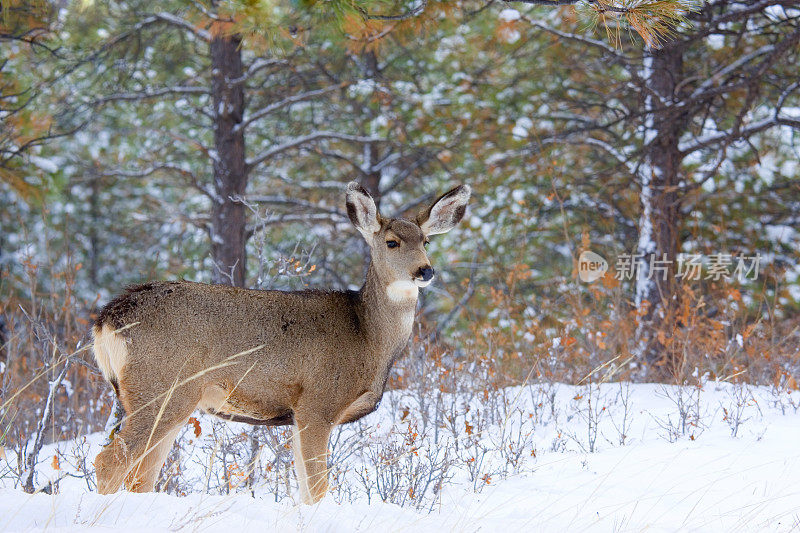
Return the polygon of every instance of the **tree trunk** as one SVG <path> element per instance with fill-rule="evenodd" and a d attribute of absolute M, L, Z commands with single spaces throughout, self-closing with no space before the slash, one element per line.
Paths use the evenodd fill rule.
<path fill-rule="evenodd" d="M 5 309 L 4 306 L 0 308 L 0 363 L 5 363 L 7 359 L 6 349 L 7 335 L 7 331 L 6 318 L 4 313 Z M 0 279 L 6 279 L 5 274 L 5 261 L 3 255 L 3 251 L 5 248 L 4 232 L 0 232 Z"/>
<path fill-rule="evenodd" d="M 636 305 L 646 307 L 639 334 L 644 348 L 643 357 L 648 363 L 665 362 L 666 347 L 655 338 L 656 326 L 668 326 L 678 302 L 679 293 L 675 276 L 679 248 L 680 202 L 678 188 L 680 184 L 682 156 L 679 149 L 679 139 L 685 125 L 683 116 L 676 113 L 670 105 L 676 98 L 675 89 L 682 79 L 682 50 L 679 45 L 673 44 L 645 54 L 643 73 L 650 93 L 645 98 L 645 112 L 644 140 L 646 145 L 645 162 L 641 170 L 642 208 L 639 226 L 638 252 L 641 256 L 636 288 Z"/>
<path fill-rule="evenodd" d="M 362 184 L 372 197 L 378 209 L 381 207 L 382 192 L 380 189 L 380 184 L 382 172 L 374 167 L 379 161 L 380 155 L 378 147 L 375 143 L 366 143 L 363 148 L 364 162 L 364 166 L 366 173 Z M 374 51 L 370 50 L 364 52 L 363 56 L 365 71 L 365 78 L 373 80 L 379 78 L 380 72 L 377 57 Z M 371 131 L 366 131 L 367 136 L 374 133 Z"/>
<path fill-rule="evenodd" d="M 88 231 L 89 243 L 89 265 L 88 274 L 90 283 L 93 290 L 99 289 L 99 246 L 98 229 L 100 226 L 100 177 L 94 160 L 90 172 L 90 187 L 91 191 L 89 201 L 89 213 L 90 223 Z"/>
<path fill-rule="evenodd" d="M 236 127 L 242 122 L 245 105 L 243 84 L 230 84 L 230 80 L 243 77 L 243 69 L 240 47 L 242 38 L 238 35 L 228 36 L 220 35 L 211 40 L 212 84 L 215 123 L 214 136 L 215 157 L 213 163 L 214 191 L 215 195 L 211 221 L 211 239 L 212 257 L 215 263 L 213 278 L 214 282 L 244 287 L 246 267 L 246 212 L 244 204 L 238 199 L 245 194 L 248 176 L 245 154 L 244 132 Z"/>
<path fill-rule="evenodd" d="M 368 143 L 364 145 L 364 157 L 367 173 L 363 180 L 362 184 L 372 197 L 379 210 L 382 197 L 382 192 L 380 189 L 380 183 L 382 174 L 381 170 L 375 168 L 375 164 L 377 163 L 380 156 L 378 149 L 375 143 Z"/>

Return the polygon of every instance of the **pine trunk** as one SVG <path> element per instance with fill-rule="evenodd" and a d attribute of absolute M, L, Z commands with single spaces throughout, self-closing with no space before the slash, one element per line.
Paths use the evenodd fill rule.
<path fill-rule="evenodd" d="M 679 149 L 680 136 L 684 128 L 684 118 L 673 111 L 670 105 L 676 98 L 675 90 L 682 76 L 682 49 L 676 45 L 666 47 L 646 53 L 644 73 L 649 93 L 645 99 L 645 119 L 644 138 L 646 145 L 645 163 L 641 171 L 642 207 L 639 229 L 638 252 L 641 256 L 636 289 L 636 304 L 646 308 L 639 334 L 644 346 L 643 358 L 649 363 L 665 362 L 668 350 L 656 337 L 656 329 L 672 321 L 673 311 L 678 303 L 679 293 L 675 276 L 679 249 L 680 207 L 679 189 L 681 176 L 682 155 Z"/>
<path fill-rule="evenodd" d="M 382 191 L 380 189 L 380 183 L 382 175 L 381 170 L 375 168 L 380 158 L 380 154 L 376 143 L 366 143 L 363 148 L 364 158 L 364 167 L 366 174 L 362 184 L 372 197 L 378 209 L 381 207 Z M 365 77 L 368 79 L 376 79 L 380 76 L 378 61 L 375 52 L 370 50 L 364 53 L 363 57 L 365 68 Z M 366 134 L 372 134 L 372 131 L 367 130 Z"/>
<path fill-rule="evenodd" d="M 213 110 L 215 119 L 214 140 L 215 155 L 213 163 L 214 195 L 211 224 L 212 257 L 215 263 L 213 278 L 214 282 L 244 287 L 246 267 L 246 207 L 238 199 L 245 194 L 248 176 L 245 154 L 244 132 L 236 127 L 241 123 L 245 106 L 243 84 L 229 82 L 243 76 L 242 58 L 240 49 L 241 37 L 235 36 L 216 36 L 211 43 Z"/>

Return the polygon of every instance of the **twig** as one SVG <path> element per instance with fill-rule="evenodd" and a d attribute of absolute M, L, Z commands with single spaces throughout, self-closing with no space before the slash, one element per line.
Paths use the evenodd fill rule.
<path fill-rule="evenodd" d="M 34 487 L 35 469 L 38 455 L 44 443 L 43 439 L 45 428 L 49 425 L 53 410 L 54 397 L 69 369 L 71 361 L 67 357 L 64 367 L 54 381 L 49 382 L 49 391 L 41 419 L 38 424 L 36 437 L 32 452 L 27 457 L 27 477 L 23 489 L 27 493 L 32 494 L 38 491 Z"/>

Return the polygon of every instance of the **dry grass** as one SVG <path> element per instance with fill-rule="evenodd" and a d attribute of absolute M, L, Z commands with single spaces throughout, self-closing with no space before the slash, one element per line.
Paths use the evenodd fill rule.
<path fill-rule="evenodd" d="M 658 322 L 654 335 L 663 348 L 660 360 L 648 362 L 638 359 L 642 313 L 632 308 L 622 288 L 611 280 L 589 286 L 567 283 L 558 302 L 531 301 L 527 294 L 531 271 L 524 265 L 516 265 L 497 286 L 477 286 L 465 314 L 470 319 L 442 338 L 431 340 L 432 324 L 421 323 L 390 378 L 389 388 L 402 393 L 387 396 L 395 422 L 387 438 L 369 439 L 375 428 L 360 425 L 358 431 L 336 431 L 331 439 L 334 456 L 330 478 L 335 498 L 347 500 L 354 486 L 342 480 L 356 476 L 364 493 L 380 499 L 421 508 L 432 508 L 443 485 L 455 471 L 467 472 L 476 490 L 496 479 L 514 472 L 530 449 L 530 432 L 515 407 L 519 399 L 507 396 L 508 385 L 535 384 L 541 409 L 532 415 L 535 422 L 556 414 L 553 386 L 558 382 L 582 385 L 585 391 L 576 402 L 575 413 L 585 421 L 586 434 L 565 435 L 551 446 L 555 450 L 571 439 L 592 452 L 597 438 L 597 423 L 602 418 L 597 385 L 610 381 L 678 383 L 693 387 L 705 379 L 771 385 L 781 393 L 796 390 L 800 366 L 798 319 L 777 318 L 786 314 L 762 293 L 712 285 L 684 289 L 680 304 Z M 6 323 L 6 337 L 0 352 L 0 445 L 19 459 L 12 475 L 22 480 L 52 382 L 68 359 L 71 363 L 61 385 L 52 396 L 52 415 L 43 437 L 46 442 L 67 440 L 101 430 L 110 412 L 114 393 L 101 377 L 89 355 L 88 334 L 95 302 L 77 300 L 72 289 L 74 274 L 65 272 L 46 291 L 38 283 L 38 268 L 27 265 L 25 284 L 3 282 L 0 312 Z M 159 489 L 177 495 L 199 490 L 224 494 L 267 486 L 276 499 L 287 497 L 295 487 L 289 431 L 279 428 L 255 428 L 193 419 L 170 453 L 158 484 Z M 663 422 L 664 432 L 674 436 L 684 435 L 691 415 L 687 398 L 676 398 L 679 416 Z M 92 458 L 77 452 L 71 457 L 56 458 L 80 463 L 88 488 L 94 488 Z M 198 446 L 204 459 L 202 479 L 187 478 L 188 460 L 196 460 Z M 734 404 L 725 407 L 733 435 L 744 419 Z M 339 466 L 356 455 L 365 467 L 346 472 Z M 440 443 L 442 438 L 456 447 L 452 452 L 422 443 Z M 501 446 L 489 446 L 483 437 L 491 431 Z M 626 419 L 619 419 L 621 445 L 625 442 Z M 797 406 L 790 402 L 781 408 L 797 411 Z M 625 391 L 620 389 L 618 401 L 624 403 Z"/>

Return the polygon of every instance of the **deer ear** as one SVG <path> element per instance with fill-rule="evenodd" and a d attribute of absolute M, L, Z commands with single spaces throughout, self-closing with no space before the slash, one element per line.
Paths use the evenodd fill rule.
<path fill-rule="evenodd" d="M 346 197 L 346 206 L 348 216 L 353 224 L 362 234 L 367 241 L 371 243 L 371 239 L 380 229 L 380 224 L 379 217 L 376 206 L 372 198 L 369 194 L 361 185 L 354 181 L 347 184 Z"/>
<path fill-rule="evenodd" d="M 463 218 L 471 193 L 471 188 L 467 185 L 460 185 L 439 197 L 428 209 L 422 212 L 417 216 L 416 221 L 425 235 L 429 235 L 445 233 L 449 231 Z"/>

